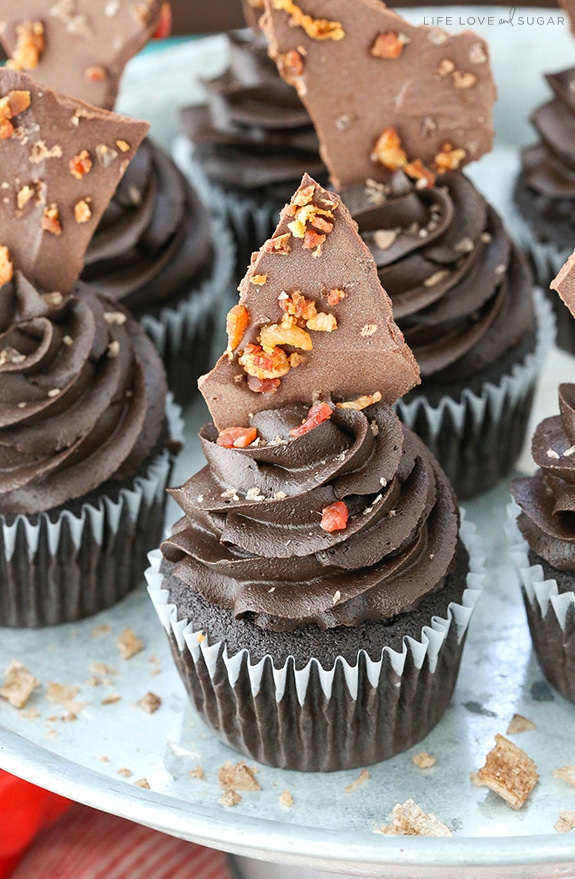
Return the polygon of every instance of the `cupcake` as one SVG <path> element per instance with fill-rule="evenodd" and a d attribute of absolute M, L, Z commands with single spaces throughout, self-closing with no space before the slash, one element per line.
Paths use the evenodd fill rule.
<path fill-rule="evenodd" d="M 213 223 L 194 186 L 186 179 L 169 156 L 149 138 L 145 140 L 104 214 L 87 251 L 82 278 L 101 293 L 126 306 L 142 324 L 163 357 L 170 387 L 182 404 L 195 396 L 197 377 L 208 368 L 215 321 L 222 296 L 230 284 L 234 261 L 233 241 L 220 222 Z M 72 4 L 31 0 L 0 18 L 0 38 L 14 68 L 24 69 L 45 86 L 70 92 L 77 98 L 107 109 L 112 109 L 125 64 L 148 40 L 161 19 L 162 0 L 148 0 L 140 4 L 118 0 L 84 12 Z"/>
<path fill-rule="evenodd" d="M 536 280 L 546 291 L 575 246 L 575 180 L 574 169 L 575 155 L 572 144 L 572 129 L 575 122 L 575 67 L 545 77 L 554 94 L 551 100 L 536 109 L 531 116 L 531 121 L 539 137 L 538 143 L 521 150 L 521 169 L 516 181 L 513 196 L 522 222 L 517 226 L 522 246 L 528 256 Z M 557 343 L 566 350 L 575 353 L 575 325 L 556 297 L 550 296 L 557 317 Z"/>
<path fill-rule="evenodd" d="M 319 154 L 318 139 L 306 109 L 295 92 L 278 75 L 275 65 L 267 55 L 267 42 L 261 33 L 247 30 L 228 32 L 229 64 L 222 75 L 205 82 L 206 104 L 184 107 L 181 113 L 181 136 L 174 146 L 174 156 L 186 173 L 193 173 L 198 165 L 210 180 L 210 203 L 227 219 L 233 232 L 237 249 L 236 275 L 240 280 L 253 252 L 275 229 L 279 212 L 290 198 L 305 171 L 327 183 L 327 173 Z M 247 22 L 254 23 L 256 9 L 243 3 Z"/>
<path fill-rule="evenodd" d="M 38 86 L 21 71 L 0 70 L 3 198 L 0 207 L 0 557 L 1 572 L 0 626 L 35 627 L 77 620 L 114 604 L 141 582 L 147 550 L 156 544 L 163 531 L 164 496 L 175 449 L 170 442 L 177 413 L 167 399 L 164 369 L 152 343 L 126 310 L 77 281 L 87 243 L 125 169 L 147 131 L 147 124 L 98 109 Z M 82 156 L 95 159 L 80 180 L 73 172 Z M 105 161 L 118 143 L 122 144 L 122 157 Z"/>
<path fill-rule="evenodd" d="M 515 503 L 510 505 L 508 527 L 512 555 L 520 576 L 521 588 L 534 649 L 545 676 L 562 695 L 575 703 L 575 530 L 573 518 L 573 502 L 575 479 L 575 383 L 563 383 L 558 386 L 559 414 L 545 419 L 536 427 L 531 446 L 533 459 L 538 468 L 534 476 L 513 479 L 511 489 Z M 552 284 L 575 317 L 575 251 Z"/>
<path fill-rule="evenodd" d="M 317 128 L 326 164 L 377 263 L 380 280 L 392 300 L 394 316 L 420 366 L 422 383 L 395 404 L 399 415 L 420 436 L 438 458 L 461 499 L 489 489 L 510 471 L 522 448 L 538 371 L 553 334 L 546 308 L 535 309 L 531 276 L 525 260 L 506 232 L 498 215 L 460 170 L 491 148 L 491 109 L 495 94 L 485 42 L 473 33 L 449 34 L 436 27 L 413 26 L 375 0 L 336 0 L 330 7 L 330 21 L 320 18 L 321 3 L 306 6 L 309 21 L 287 13 L 283 2 L 269 2 L 262 23 L 281 74 L 297 88 Z M 352 71 L 343 87 L 333 88 L 340 70 Z"/>
<path fill-rule="evenodd" d="M 240 300 L 228 316 L 229 349 L 199 384 L 214 420 L 199 433 L 208 465 L 172 494 L 185 512 L 148 571 L 149 591 L 169 639 L 178 670 L 198 713 L 221 739 L 244 754 L 271 765 L 307 771 L 345 769 L 386 759 L 416 743 L 440 720 L 455 684 L 469 618 L 481 588 L 481 564 L 473 531 L 463 524 L 449 480 L 427 448 L 396 416 L 389 404 L 418 381 L 418 366 L 391 316 L 391 305 L 378 280 L 375 265 L 342 201 L 305 175 L 273 234 L 255 257 L 240 287 Z"/>

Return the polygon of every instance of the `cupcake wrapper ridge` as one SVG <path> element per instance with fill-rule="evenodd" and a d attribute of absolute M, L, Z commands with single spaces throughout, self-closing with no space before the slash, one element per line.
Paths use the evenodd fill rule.
<path fill-rule="evenodd" d="M 78 620 L 112 606 L 123 598 L 144 579 L 146 553 L 162 536 L 165 502 L 165 491 L 173 464 L 173 454 L 163 449 L 150 462 L 144 474 L 134 477 L 129 487 L 121 488 L 113 498 L 103 494 L 94 501 L 83 503 L 78 514 L 63 509 L 56 517 L 48 512 L 31 517 L 19 514 L 9 523 L 4 515 L 0 519 L 0 626 L 35 628 Z M 166 402 L 166 416 L 172 440 L 181 441 L 183 437 L 183 423 L 180 409 L 169 396 Z"/>
<path fill-rule="evenodd" d="M 535 350 L 518 363 L 495 384 L 486 381 L 480 396 L 470 389 L 464 390 L 459 401 L 449 397 L 442 398 L 437 406 L 432 406 L 424 396 L 417 396 L 407 402 L 400 398 L 394 406 L 401 420 L 418 434 L 438 459 L 449 478 L 459 499 L 467 498 L 486 490 L 509 473 L 522 450 L 536 384 L 545 357 L 553 344 L 555 333 L 555 322 L 550 303 L 537 287 L 534 291 L 537 333 Z"/>
<path fill-rule="evenodd" d="M 461 603 L 450 603 L 447 618 L 434 617 L 422 630 L 419 641 L 406 636 L 401 653 L 386 646 L 377 662 L 360 649 L 354 666 L 340 656 L 328 671 L 312 656 L 303 669 L 296 669 L 293 656 L 278 670 L 269 654 L 253 665 L 247 648 L 230 657 L 224 642 L 209 643 L 209 639 L 195 629 L 193 621 L 178 620 L 175 606 L 169 603 L 160 568 L 161 553 L 155 550 L 149 556 L 151 566 L 146 573 L 150 597 L 170 642 L 176 664 L 194 705 L 217 735 L 233 747 L 255 759 L 281 767 L 311 771 L 329 771 L 381 761 L 417 742 L 436 724 L 446 707 L 454 687 L 470 618 L 483 586 L 485 570 L 475 526 L 462 520 L 461 535 L 470 556 L 470 567 Z"/>

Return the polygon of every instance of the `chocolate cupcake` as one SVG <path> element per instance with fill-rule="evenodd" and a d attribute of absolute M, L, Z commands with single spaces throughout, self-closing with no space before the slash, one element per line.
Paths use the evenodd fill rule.
<path fill-rule="evenodd" d="M 84 250 L 125 168 L 145 134 L 148 125 L 89 106 L 35 85 L 27 75 L 5 68 L 0 73 L 3 143 L 0 161 L 5 196 L 0 207 L 0 381 L 2 388 L 0 407 L 0 626 L 43 626 L 79 619 L 112 605 L 141 582 L 147 550 L 162 536 L 165 488 L 174 458 L 170 439 L 179 415 L 166 398 L 166 382 L 161 362 L 152 343 L 126 311 L 78 282 Z M 120 140 L 125 147 L 121 163 L 95 163 L 71 192 L 69 181 L 80 156 L 103 154 Z"/>
<path fill-rule="evenodd" d="M 535 310 L 531 275 L 525 260 L 504 229 L 500 218 L 459 169 L 490 149 L 493 134 L 490 121 L 494 92 L 485 42 L 473 33 L 449 34 L 436 27 L 413 26 L 375 0 L 335 0 L 327 22 L 311 0 L 308 23 L 291 18 L 279 4 L 270 3 L 262 23 L 280 71 L 297 88 L 316 125 L 327 166 L 378 265 L 380 280 L 393 302 L 394 317 L 419 362 L 422 384 L 397 401 L 397 412 L 437 456 L 461 499 L 488 489 L 509 472 L 521 452 L 540 364 L 552 338 L 552 325 L 544 305 Z M 353 88 L 332 89 L 339 68 L 353 71 Z"/>
<path fill-rule="evenodd" d="M 573 519 L 573 499 L 575 480 L 575 384 L 563 383 L 558 386 L 559 414 L 545 419 L 536 427 L 531 446 L 533 459 L 538 468 L 534 476 L 515 479 L 510 484 L 515 503 L 509 506 L 508 534 L 511 544 L 511 552 L 519 574 L 529 627 L 535 651 L 545 676 L 570 701 L 575 702 L 575 529 Z M 556 279 L 552 282 L 570 311 L 575 316 L 575 251 Z"/>
<path fill-rule="evenodd" d="M 515 184 L 514 199 L 522 221 L 516 227 L 523 248 L 528 256 L 536 280 L 545 291 L 570 254 L 575 244 L 575 153 L 572 140 L 572 129 L 575 122 L 575 67 L 545 77 L 554 94 L 552 99 L 532 112 L 531 121 L 539 137 L 538 143 L 521 150 L 521 170 Z M 557 343 L 566 350 L 575 353 L 575 325 L 555 296 L 548 296 L 554 305 L 557 321 Z"/>
<path fill-rule="evenodd" d="M 241 278 L 253 252 L 275 229 L 279 213 L 306 172 L 327 183 L 327 172 L 319 154 L 319 142 L 307 111 L 296 93 L 278 75 L 275 64 L 268 58 L 266 41 L 261 33 L 246 30 L 228 33 L 229 63 L 223 75 L 204 82 L 207 104 L 185 107 L 181 112 L 182 135 L 175 144 L 174 154 L 181 167 L 190 175 L 198 164 L 209 179 L 211 205 L 226 218 L 233 232 L 237 248 L 237 278 Z"/>
<path fill-rule="evenodd" d="M 213 222 L 196 189 L 179 170 L 170 157 L 149 138 L 145 140 L 104 214 L 87 252 L 82 278 L 102 294 L 128 307 L 142 324 L 160 352 L 167 371 L 169 385 L 179 402 L 186 403 L 197 393 L 197 377 L 208 368 L 214 326 L 222 297 L 230 285 L 234 262 L 234 248 L 230 234 L 219 221 Z M 161 17 L 162 0 L 136 4 L 123 0 L 80 13 L 76 7 L 39 0 L 27 0 L 16 9 L 11 6 L 3 15 L 0 3 L 0 38 L 14 66 L 25 69 L 40 83 L 58 89 L 63 81 L 73 96 L 108 109 L 113 107 L 124 66 L 151 36 Z M 122 145 L 117 145 L 104 157 L 107 162 L 122 160 Z M 84 169 L 80 163 L 75 172 L 81 177 Z"/>
<path fill-rule="evenodd" d="M 417 742 L 441 719 L 455 683 L 470 614 L 481 588 L 481 565 L 472 531 L 462 526 L 453 491 L 442 469 L 420 440 L 398 420 L 389 404 L 418 381 L 417 364 L 392 319 L 390 303 L 377 278 L 376 267 L 341 200 L 307 176 L 282 214 L 279 226 L 254 259 L 240 288 L 240 301 L 228 315 L 229 349 L 200 384 L 214 421 L 199 433 L 209 465 L 172 494 L 185 512 L 148 571 L 149 591 L 167 633 L 179 672 L 198 711 L 219 737 L 243 753 L 272 765 L 309 771 L 345 769 L 385 759 Z"/>

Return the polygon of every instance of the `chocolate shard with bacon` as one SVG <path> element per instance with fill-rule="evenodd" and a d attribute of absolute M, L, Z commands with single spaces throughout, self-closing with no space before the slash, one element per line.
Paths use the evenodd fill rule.
<path fill-rule="evenodd" d="M 569 310 L 571 314 L 575 317 L 575 249 L 571 254 L 554 279 L 550 282 L 550 288 L 558 293 L 563 302 Z"/>
<path fill-rule="evenodd" d="M 8 66 L 26 72 L 44 85 L 103 108 L 113 109 L 118 92 L 120 79 L 126 64 L 148 41 L 161 20 L 163 0 L 39 0 L 0 0 L 0 40 L 9 58 Z"/>
<path fill-rule="evenodd" d="M 321 142 L 323 160 L 338 191 L 371 178 L 385 182 L 399 167 L 425 187 L 434 174 L 463 167 L 491 149 L 493 137 L 491 117 L 495 95 L 486 42 L 470 31 L 454 35 L 435 27 L 412 25 L 377 0 L 322 0 L 265 0 L 266 12 L 259 22 L 269 41 L 269 51 L 283 77 L 297 89 L 313 120 Z"/>
<path fill-rule="evenodd" d="M 227 316 L 228 348 L 211 371 L 198 382 L 217 429 L 246 424 L 253 413 L 295 402 L 343 401 L 358 408 L 380 400 L 390 405 L 419 382 L 419 368 L 392 316 L 391 301 L 380 284 L 374 260 L 357 231 L 357 226 L 338 196 L 323 188 L 307 174 L 284 211 L 273 235 L 252 258 L 252 262 L 239 288 L 240 299 Z"/>
<path fill-rule="evenodd" d="M 48 292 L 68 293 L 82 270 L 85 251 L 101 217 L 125 170 L 149 128 L 149 124 L 93 107 L 40 86 L 24 73 L 6 67 L 0 70 L 0 148 L 2 152 L 2 173 L 0 181 L 0 246 L 8 250 L 12 264 L 41 289 Z"/>

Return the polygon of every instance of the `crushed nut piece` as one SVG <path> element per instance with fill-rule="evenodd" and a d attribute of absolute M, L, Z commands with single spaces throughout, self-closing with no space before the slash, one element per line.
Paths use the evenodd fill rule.
<path fill-rule="evenodd" d="M 412 799 L 408 799 L 404 804 L 396 804 L 392 810 L 393 818 L 392 822 L 377 829 L 376 832 L 392 835 L 442 837 L 452 835 L 447 826 L 440 821 L 432 814 L 425 813 Z"/>
<path fill-rule="evenodd" d="M 45 49 L 44 26 L 41 21 L 34 21 L 16 26 L 16 42 L 14 50 L 11 57 L 7 62 L 7 66 L 19 70 L 29 71 L 35 69 L 38 65 L 41 56 Z"/>
<path fill-rule="evenodd" d="M 358 777 L 352 782 L 345 787 L 345 792 L 350 793 L 354 791 L 363 784 L 369 779 L 369 772 L 364 768 L 360 773 Z"/>
<path fill-rule="evenodd" d="M 82 224 L 87 222 L 91 219 L 92 213 L 91 209 L 89 205 L 86 200 L 82 199 L 74 205 L 74 218 L 77 223 Z"/>
<path fill-rule="evenodd" d="M 93 164 L 88 151 L 84 149 L 79 153 L 70 159 L 69 164 L 69 168 L 70 172 L 76 179 L 80 179 L 91 170 Z"/>
<path fill-rule="evenodd" d="M 147 692 L 137 703 L 138 707 L 150 714 L 155 713 L 159 708 L 161 704 L 161 698 L 157 695 L 151 692 Z"/>
<path fill-rule="evenodd" d="M 290 235 L 288 232 L 267 240 L 264 245 L 264 252 L 286 255 L 291 251 L 291 247 L 289 243 Z"/>
<path fill-rule="evenodd" d="M 376 247 L 381 250 L 387 250 L 392 246 L 396 239 L 398 234 L 398 230 L 384 229 L 380 229 L 375 232 L 373 237 Z"/>
<path fill-rule="evenodd" d="M 345 33 L 340 22 L 336 21 L 330 21 L 326 19 L 315 19 L 310 15 L 305 14 L 302 9 L 291 0 L 272 0 L 274 9 L 283 10 L 291 16 L 289 22 L 290 26 L 294 27 L 299 26 L 304 30 L 307 36 L 314 40 L 331 40 L 338 41 L 344 38 Z"/>
<path fill-rule="evenodd" d="M 455 69 L 455 65 L 453 61 L 444 57 L 440 62 L 437 68 L 437 71 L 440 76 L 446 76 L 452 73 Z"/>
<path fill-rule="evenodd" d="M 259 345 L 249 344 L 244 349 L 243 353 L 238 359 L 238 361 L 248 375 L 263 381 L 268 379 L 275 380 L 280 378 L 289 372 L 290 366 L 286 353 L 281 348 L 276 347 L 269 353 L 264 352 L 263 348 Z"/>
<path fill-rule="evenodd" d="M 234 764 L 229 762 L 222 765 L 218 771 L 218 778 L 220 786 L 224 791 L 259 791 L 261 788 L 255 776 L 258 771 L 256 767 L 249 767 L 244 761 L 240 761 Z"/>
<path fill-rule="evenodd" d="M 396 130 L 391 127 L 387 127 L 380 135 L 372 150 L 371 157 L 372 161 L 379 163 L 390 170 L 396 170 L 405 166 L 407 162 L 407 156 L 401 145 L 401 140 Z"/>
<path fill-rule="evenodd" d="M 24 90 L 11 90 L 4 97 L 0 98 L 0 139 L 6 139 L 11 137 L 14 133 L 14 126 L 12 121 L 15 117 L 29 108 L 31 99 L 30 91 Z"/>
<path fill-rule="evenodd" d="M 365 324 L 361 329 L 359 334 L 363 337 L 368 337 L 375 334 L 378 328 L 376 324 Z"/>
<path fill-rule="evenodd" d="M 6 700 L 13 706 L 20 709 L 25 706 L 33 691 L 41 683 L 28 670 L 25 666 L 16 660 L 11 660 L 4 676 L 4 682 L 0 690 L 0 697 Z"/>
<path fill-rule="evenodd" d="M 453 84 L 456 89 L 468 89 L 477 83 L 477 77 L 473 73 L 456 70 L 453 74 Z"/>
<path fill-rule="evenodd" d="M 520 809 L 524 804 L 539 778 L 534 761 L 523 751 L 502 735 L 495 735 L 496 746 L 487 754 L 485 765 L 478 770 L 477 776 L 479 780 L 500 796 L 514 809 Z"/>
<path fill-rule="evenodd" d="M 144 643 L 137 637 L 132 629 L 128 627 L 121 632 L 116 642 L 122 658 L 128 660 L 138 653 L 144 648 Z"/>
<path fill-rule="evenodd" d="M 436 763 L 437 759 L 426 752 L 421 752 L 412 756 L 412 760 L 416 766 L 421 769 L 425 769 L 433 767 Z"/>
<path fill-rule="evenodd" d="M 44 141 L 40 140 L 34 143 L 29 154 L 29 161 L 34 164 L 38 164 L 50 158 L 62 158 L 62 149 L 60 145 L 56 144 L 49 149 Z"/>
<path fill-rule="evenodd" d="M 95 148 L 96 156 L 99 163 L 102 167 L 106 168 L 115 161 L 119 154 L 117 151 L 105 144 L 98 144 Z"/>
<path fill-rule="evenodd" d="M 335 404 L 338 408 L 358 410 L 359 411 L 375 403 L 379 402 L 382 398 L 381 392 L 377 391 L 370 395 L 363 395 L 351 400 L 342 402 Z"/>
<path fill-rule="evenodd" d="M 270 355 L 278 345 L 288 345 L 306 351 L 312 350 L 313 347 L 311 338 L 308 332 L 294 324 L 288 314 L 285 314 L 280 324 L 275 324 L 263 326 L 258 337 L 258 341 L 266 354 Z M 306 325 L 309 326 L 310 320 Z"/>
<path fill-rule="evenodd" d="M 346 292 L 342 289 L 338 288 L 333 288 L 335 289 L 330 290 L 327 296 L 327 301 L 328 305 L 332 307 L 340 303 L 346 296 Z"/>
<path fill-rule="evenodd" d="M 11 262 L 9 250 L 6 246 L 0 246 L 0 287 L 13 279 L 13 263 Z"/>
<path fill-rule="evenodd" d="M 478 42 L 473 44 L 470 48 L 469 53 L 469 59 L 471 63 L 483 63 L 487 61 L 487 55 L 483 46 L 481 43 Z"/>
<path fill-rule="evenodd" d="M 265 284 L 267 280 L 267 274 L 259 274 L 253 275 L 250 279 L 250 283 L 259 286 L 261 286 Z"/>
<path fill-rule="evenodd" d="M 126 322 L 127 318 L 126 314 L 122 312 L 117 311 L 115 312 L 105 312 L 104 317 L 105 321 L 110 325 L 114 326 L 121 326 Z"/>
<path fill-rule="evenodd" d="M 107 356 L 111 358 L 115 358 L 119 355 L 120 349 L 120 344 L 118 340 L 113 340 L 107 347 Z"/>
<path fill-rule="evenodd" d="M 57 388 L 52 388 L 54 389 L 50 389 L 47 393 L 48 398 L 54 398 L 58 396 L 61 392 L 61 389 Z"/>
<path fill-rule="evenodd" d="M 62 233 L 62 228 L 59 219 L 59 212 L 56 205 L 52 204 L 51 206 L 45 209 L 41 222 L 41 228 L 45 231 L 58 236 Z"/>
<path fill-rule="evenodd" d="M 337 318 L 332 314 L 320 312 L 308 319 L 305 326 L 312 331 L 321 332 L 326 332 L 330 333 L 337 329 Z"/>
<path fill-rule="evenodd" d="M 304 63 L 302 55 L 296 49 L 292 49 L 284 53 L 278 53 L 276 61 L 281 74 L 285 81 L 294 86 L 298 87 L 300 78 L 304 70 Z"/>
<path fill-rule="evenodd" d="M 432 287 L 438 284 L 447 277 L 448 277 L 450 273 L 448 269 L 443 269 L 436 272 L 427 278 L 423 282 L 424 287 Z"/>
<path fill-rule="evenodd" d="M 18 210 L 22 210 L 34 195 L 34 189 L 28 185 L 24 185 L 17 193 L 16 198 L 16 202 Z"/>
<path fill-rule="evenodd" d="M 506 735 L 512 735 L 536 729 L 536 725 L 531 721 L 518 713 L 514 714 L 509 723 L 506 731 Z"/>
<path fill-rule="evenodd" d="M 440 173 L 444 173 L 445 171 L 456 170 L 459 166 L 461 162 L 467 155 L 466 150 L 460 148 L 455 150 L 451 144 L 444 144 L 441 151 L 434 157 L 434 169 Z"/>

